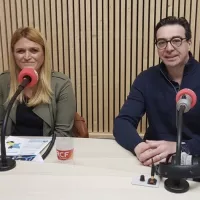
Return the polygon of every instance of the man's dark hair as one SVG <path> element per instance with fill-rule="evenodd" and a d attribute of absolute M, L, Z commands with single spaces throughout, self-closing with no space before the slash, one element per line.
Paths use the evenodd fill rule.
<path fill-rule="evenodd" d="M 189 22 L 183 17 L 178 18 L 174 16 L 168 16 L 168 17 L 161 19 L 157 24 L 155 28 L 154 33 L 155 41 L 156 39 L 156 35 L 159 28 L 166 25 L 176 25 L 174 24 L 181 25 L 185 30 L 185 34 L 186 40 L 190 40 L 191 38 L 191 30 Z"/>

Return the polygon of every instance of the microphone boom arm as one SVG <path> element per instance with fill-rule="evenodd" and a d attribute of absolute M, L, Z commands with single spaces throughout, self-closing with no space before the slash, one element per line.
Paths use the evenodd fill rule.
<path fill-rule="evenodd" d="M 6 156 L 5 139 L 6 131 L 8 120 L 10 113 L 11 110 L 16 99 L 21 92 L 28 83 L 27 81 L 23 81 L 26 82 L 21 85 L 19 85 L 17 90 L 11 99 L 6 110 L 6 112 L 2 127 L 1 134 L 1 150 L 0 167 L 0 171 L 5 171 L 13 169 L 16 165 L 16 161 L 11 158 L 7 158 Z"/>
<path fill-rule="evenodd" d="M 183 114 L 185 110 L 185 106 L 181 105 L 179 110 L 178 113 L 177 128 L 177 142 L 176 151 L 176 155 L 175 162 L 176 160 L 176 165 L 180 165 L 181 163 L 181 147 L 182 137 L 183 121 Z"/>

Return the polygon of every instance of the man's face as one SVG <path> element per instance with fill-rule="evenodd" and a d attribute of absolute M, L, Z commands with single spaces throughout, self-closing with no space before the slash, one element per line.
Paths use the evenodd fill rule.
<path fill-rule="evenodd" d="M 157 48 L 158 50 L 158 54 L 161 59 L 165 64 L 166 66 L 171 68 L 172 67 L 180 66 L 185 64 L 189 58 L 189 57 L 188 53 L 190 48 L 191 43 L 190 39 L 188 42 L 185 38 L 185 30 L 183 26 L 175 24 L 177 25 L 169 25 L 163 26 L 159 28 L 156 35 L 157 41 L 157 46 L 164 47 L 166 43 L 166 48 L 160 48 L 162 49 Z M 172 39 L 171 43 L 165 41 L 169 41 Z"/>

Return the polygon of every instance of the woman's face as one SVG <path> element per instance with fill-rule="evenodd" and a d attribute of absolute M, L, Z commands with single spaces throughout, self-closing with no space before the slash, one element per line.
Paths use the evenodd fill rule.
<path fill-rule="evenodd" d="M 41 45 L 29 40 L 25 38 L 21 38 L 21 39 L 17 41 L 18 42 L 14 45 L 14 49 L 13 53 L 15 61 L 18 67 L 21 69 L 28 67 L 34 68 L 37 72 L 39 70 L 42 65 L 44 61 L 44 53 L 43 49 Z"/>

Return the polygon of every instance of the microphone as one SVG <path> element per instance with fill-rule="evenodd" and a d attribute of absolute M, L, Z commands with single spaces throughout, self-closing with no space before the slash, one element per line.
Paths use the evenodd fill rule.
<path fill-rule="evenodd" d="M 11 99 L 7 107 L 5 115 L 3 122 L 1 136 L 1 148 L 0 167 L 0 171 L 7 171 L 13 169 L 16 165 L 16 161 L 11 158 L 7 157 L 6 154 L 5 139 L 7 124 L 10 112 L 15 101 L 18 96 L 22 91 L 25 87 L 31 87 L 35 85 L 37 83 L 38 79 L 38 75 L 36 71 L 32 68 L 24 68 L 24 70 L 23 68 L 19 74 L 18 79 L 18 80 L 20 84 L 17 89 L 15 93 Z"/>
<path fill-rule="evenodd" d="M 176 96 L 176 107 L 178 112 L 177 113 L 177 139 L 176 154 L 172 155 L 169 155 L 166 160 L 166 162 L 162 162 L 157 166 L 156 173 L 161 176 L 169 178 L 167 180 L 166 178 L 164 185 L 166 190 L 176 193 L 181 193 L 185 192 L 189 190 L 189 184 L 186 180 L 185 178 L 195 178 L 193 179 L 200 177 L 200 159 L 198 158 L 192 158 L 192 165 L 186 164 L 181 163 L 181 144 L 182 138 L 183 118 L 183 114 L 187 112 L 194 107 L 197 101 L 197 97 L 195 93 L 191 90 L 186 88 L 179 91 Z M 168 162 L 170 158 L 171 157 L 172 157 L 172 159 L 171 163 Z"/>
<path fill-rule="evenodd" d="M 186 89 L 188 88 L 184 89 L 183 89 L 178 92 L 176 96 L 177 108 L 178 112 L 182 106 L 183 108 L 184 106 L 184 113 L 188 112 L 190 109 L 194 107 L 197 101 L 197 97 L 195 93 L 190 89 Z"/>
<path fill-rule="evenodd" d="M 176 155 L 176 164 L 180 165 L 181 161 L 181 146 L 182 136 L 183 118 L 183 113 L 185 113 L 189 111 L 190 109 L 194 107 L 197 101 L 197 97 L 195 93 L 190 89 L 186 88 L 179 91 L 176 96 L 176 102 L 177 102 L 176 106 L 178 111 L 177 120 L 177 138 Z"/>
<path fill-rule="evenodd" d="M 38 74 L 33 68 L 29 68 L 30 67 L 26 68 L 23 68 L 25 69 L 21 70 L 18 76 L 18 82 L 20 83 L 19 88 L 20 86 L 24 88 L 25 87 L 32 87 L 37 84 L 38 80 Z"/>

